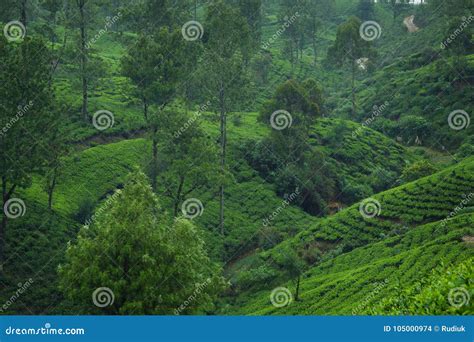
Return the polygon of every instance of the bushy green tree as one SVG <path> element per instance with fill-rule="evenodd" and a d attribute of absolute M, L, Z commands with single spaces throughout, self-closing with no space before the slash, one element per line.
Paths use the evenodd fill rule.
<path fill-rule="evenodd" d="M 260 112 L 260 120 L 269 125 L 277 126 L 278 114 L 274 114 L 282 110 L 290 113 L 284 115 L 288 121 L 288 127 L 282 130 L 272 129 L 270 136 L 271 143 L 276 154 L 284 160 L 299 160 L 307 145 L 303 143 L 307 140 L 310 127 L 321 114 L 320 106 L 322 105 L 322 99 L 321 90 L 317 83 L 313 80 L 308 80 L 301 83 L 295 80 L 288 80 L 277 88 L 272 98 L 264 103 Z"/>
<path fill-rule="evenodd" d="M 211 103 L 210 108 L 219 113 L 220 129 L 220 165 L 222 175 L 226 172 L 227 130 L 227 115 L 231 108 L 242 102 L 248 89 L 248 74 L 245 64 L 251 54 L 251 36 L 247 21 L 241 14 L 238 8 L 219 0 L 211 3 L 207 9 L 205 25 L 206 34 L 203 45 L 204 49 L 199 66 L 200 84 L 205 92 L 202 96 Z M 225 233 L 225 224 L 224 209 L 225 205 L 224 192 L 225 185 L 221 182 L 219 191 L 220 195 L 220 214 L 219 223 L 221 234 Z"/>
<path fill-rule="evenodd" d="M 275 260 L 277 264 L 281 267 L 289 278 L 294 282 L 295 286 L 294 297 L 295 301 L 299 301 L 299 295 L 301 275 L 303 274 L 306 264 L 291 247 L 287 247 L 275 256 Z"/>
<path fill-rule="evenodd" d="M 251 48 L 257 50 L 259 47 L 261 41 L 262 27 L 262 15 L 261 10 L 262 4 L 262 0 L 235 0 L 242 16 L 246 19 L 248 26 L 250 30 L 251 40 Z"/>
<path fill-rule="evenodd" d="M 364 57 L 368 58 L 374 55 L 370 48 L 370 43 L 362 38 L 360 34 L 360 28 L 362 24 L 359 18 L 353 16 L 338 27 L 334 44 L 328 49 L 328 59 L 332 60 L 337 65 L 342 65 L 346 64 L 350 66 L 351 72 L 352 114 L 354 118 L 356 114 L 356 102 L 355 85 L 356 63 L 357 60 Z"/>
<path fill-rule="evenodd" d="M 157 187 L 156 181 L 158 173 L 158 128 L 160 124 L 159 120 L 163 111 L 179 94 L 176 88 L 186 70 L 184 40 L 179 30 L 172 31 L 167 28 L 162 28 L 151 36 L 141 36 L 135 47 L 129 50 L 128 54 L 122 58 L 122 70 L 124 75 L 130 78 L 136 87 L 135 92 L 142 102 L 144 117 L 152 142 L 152 151 L 150 173 L 150 178 L 155 191 Z M 153 104 L 153 110 L 150 109 Z"/>
<path fill-rule="evenodd" d="M 119 190 L 111 199 L 109 205 L 96 212 L 92 225 L 83 227 L 80 232 L 77 241 L 68 246 L 65 262 L 59 267 L 60 287 L 66 298 L 66 305 L 71 307 L 75 313 L 134 314 L 170 314 L 179 309 L 179 313 L 202 313 L 211 309 L 213 301 L 225 285 L 220 268 L 208 258 L 200 232 L 192 223 L 185 219 L 178 219 L 173 222 L 167 220 L 165 214 L 161 209 L 145 175 L 139 172 L 131 175 L 123 190 Z M 95 290 L 104 286 L 109 289 L 108 305 L 101 307 L 94 304 L 93 295 Z M 101 304 L 100 298 L 94 299 Z"/>
<path fill-rule="evenodd" d="M 302 58 L 303 51 L 306 40 L 304 21 L 300 20 L 301 14 L 300 12 L 305 12 L 303 5 L 300 9 L 300 3 L 293 0 L 281 0 L 278 15 L 280 25 L 284 25 L 285 29 L 282 34 L 283 44 L 283 55 L 289 58 L 292 68 L 292 73 L 294 68 L 294 67 L 297 60 Z M 291 18 L 295 19 L 289 22 Z"/>
<path fill-rule="evenodd" d="M 320 87 L 315 80 L 309 79 L 301 83 L 293 79 L 285 82 L 277 87 L 274 94 L 271 99 L 264 103 L 260 112 L 260 120 L 266 123 L 268 123 L 274 111 L 283 109 L 287 111 L 292 115 L 298 116 L 298 119 L 307 124 L 314 123 L 314 120 L 321 114 L 322 96 L 322 92 Z"/>
<path fill-rule="evenodd" d="M 323 20 L 327 20 L 331 17 L 334 3 L 334 0 L 321 0 L 317 1 L 309 0 L 299 0 L 297 6 L 300 17 L 298 20 L 303 31 L 303 43 L 304 45 L 308 39 L 311 43 L 313 54 L 313 63 L 316 64 L 318 51 L 317 34 L 323 24 Z"/>
<path fill-rule="evenodd" d="M 174 108 L 167 111 L 163 111 L 158 121 L 160 122 L 158 135 L 162 145 L 163 158 L 160 162 L 160 170 L 158 176 L 163 193 L 171 199 L 175 218 L 179 213 L 179 206 L 185 198 L 191 193 L 206 186 L 218 183 L 220 174 L 216 166 L 219 162 L 218 150 L 213 140 L 200 128 L 198 115 L 203 113 L 197 112 L 190 115 L 179 108 Z"/>
<path fill-rule="evenodd" d="M 51 137 L 57 128 L 55 114 L 51 111 L 53 99 L 49 84 L 50 76 L 50 55 L 43 41 L 27 37 L 21 42 L 9 42 L 2 36 L 0 40 L 0 88 L 1 107 L 0 114 L 0 170 L 2 189 L 2 208 L 19 187 L 28 187 L 31 183 L 31 172 L 38 172 L 43 170 L 49 160 L 44 152 L 47 147 Z M 7 218 L 2 209 L 2 221 L 0 227 L 0 261 L 3 256 L 3 249 L 7 224 Z"/>
<path fill-rule="evenodd" d="M 401 180 L 404 182 L 410 182 L 426 176 L 428 176 L 436 172 L 438 169 L 429 162 L 425 160 L 423 160 L 414 163 L 408 166 L 402 171 Z"/>

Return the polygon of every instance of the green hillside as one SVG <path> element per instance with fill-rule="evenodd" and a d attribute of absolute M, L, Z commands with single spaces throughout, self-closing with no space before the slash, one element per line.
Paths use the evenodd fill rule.
<path fill-rule="evenodd" d="M 2 199 L 0 230 L 0 314 L 176 314 L 176 305 L 180 314 L 235 315 L 340 315 L 385 314 L 456 315 L 473 314 L 474 162 L 473 86 L 474 82 L 473 15 L 472 0 L 431 0 L 419 5 L 373 0 L 344 0 L 134 1 L 69 2 L 62 0 L 8 0 L 0 6 L 0 22 L 4 29 L 0 41 L 0 176 Z M 117 294 L 115 304 L 103 309 L 88 300 L 100 284 Z M 205 280 L 202 297 L 194 303 L 183 304 Z M 286 305 L 275 304 L 275 299 L 294 298 Z"/>
<path fill-rule="evenodd" d="M 451 288 L 463 284 L 469 287 L 472 295 L 472 271 L 468 271 L 472 263 L 473 251 L 471 242 L 465 241 L 467 236 L 472 237 L 472 226 L 474 217 L 471 213 L 454 217 L 445 227 L 441 228 L 438 222 L 414 227 L 406 233 L 386 238 L 382 241 L 370 244 L 326 261 L 311 269 L 302 276 L 300 301 L 292 301 L 289 305 L 279 308 L 272 305 L 270 299 L 271 288 L 247 299 L 243 309 L 232 313 L 247 314 L 279 314 L 283 315 L 306 314 L 332 314 L 343 315 L 375 313 L 414 314 L 438 314 L 442 312 L 453 314 L 465 313 L 472 314 L 474 306 L 463 307 L 458 311 L 448 305 L 448 293 Z M 411 296 L 402 297 L 406 302 L 399 302 L 402 289 L 414 287 L 419 280 L 430 277 L 432 269 L 438 267 L 441 263 L 445 265 L 440 273 L 442 277 L 451 272 L 459 272 L 452 278 L 453 284 L 441 286 L 440 282 L 432 279 L 430 283 L 431 288 L 421 291 L 437 296 L 437 302 L 433 303 L 426 299 L 417 306 Z M 454 271 L 455 265 L 464 261 L 466 265 L 458 267 L 459 271 Z M 281 286 L 288 286 L 292 291 L 295 285 L 282 283 Z M 391 305 L 395 303 L 399 303 L 400 311 Z M 431 306 L 440 308 L 430 310 Z M 429 307 L 424 309 L 423 302 Z M 379 306 L 388 310 L 378 309 Z"/>
<path fill-rule="evenodd" d="M 431 242 L 432 234 L 437 231 L 447 233 L 453 231 L 445 227 L 459 228 L 462 235 L 457 235 L 452 239 L 466 248 L 440 254 L 439 259 L 431 260 L 437 264 L 450 257 L 448 253 L 453 253 L 452 257 L 457 261 L 463 259 L 462 253 L 472 253 L 472 244 L 462 242 L 461 237 L 472 235 L 472 214 L 465 214 L 456 221 L 459 225 L 453 223 L 449 220 L 445 223 L 445 218 L 472 211 L 473 178 L 474 158 L 469 158 L 458 164 L 436 174 L 402 186 L 374 195 L 368 202 L 362 201 L 332 216 L 320 220 L 306 230 L 266 251 L 261 252 L 258 257 L 253 256 L 235 272 L 240 272 L 258 268 L 266 270 L 267 276 L 261 280 L 257 288 L 277 285 L 286 279 L 280 275 L 283 268 L 281 257 L 289 250 L 297 251 L 299 257 L 311 268 L 303 277 L 302 290 L 309 275 L 322 267 L 326 271 L 322 272 L 327 276 L 325 265 L 333 265 L 333 259 L 356 261 L 355 255 L 366 252 L 366 263 L 379 256 L 385 254 L 378 251 L 376 246 L 385 246 L 387 253 L 399 254 L 404 244 L 398 245 L 401 238 L 412 242 L 406 248 L 407 254 L 417 250 L 424 251 L 424 247 L 417 245 L 426 239 L 426 243 Z M 343 314 L 352 309 L 345 304 L 330 312 Z M 363 268 L 369 266 L 359 260 L 358 265 Z M 429 272 L 432 267 L 428 266 L 423 272 Z M 346 278 L 346 272 L 338 274 Z M 332 287 L 328 283 L 324 282 L 324 286 Z M 243 298 L 249 293 L 244 291 Z M 310 303 L 319 302 L 310 299 Z M 351 263 L 347 270 L 353 268 Z M 323 307 L 325 313 L 329 308 Z M 417 240 L 413 234 L 422 240 Z M 237 280 L 236 286 L 240 286 Z"/>

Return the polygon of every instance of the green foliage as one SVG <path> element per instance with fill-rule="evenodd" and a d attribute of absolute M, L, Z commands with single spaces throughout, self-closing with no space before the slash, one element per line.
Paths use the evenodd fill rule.
<path fill-rule="evenodd" d="M 68 247 L 65 263 L 59 268 L 61 287 L 75 312 L 88 313 L 130 314 L 168 314 L 179 308 L 196 290 L 197 284 L 201 284 L 204 289 L 194 299 L 191 306 L 186 307 L 182 312 L 203 312 L 210 309 L 216 294 L 223 288 L 224 282 L 219 275 L 219 268 L 210 261 L 205 252 L 203 241 L 198 230 L 186 219 L 178 219 L 173 223 L 169 222 L 163 214 L 145 176 L 140 173 L 134 173 L 122 191 L 120 189 L 111 199 L 111 204 L 99 212 L 91 226 L 85 226 L 81 229 L 77 242 Z M 92 293 L 99 287 L 109 287 L 114 294 L 114 303 L 102 310 L 91 302 Z"/>
<path fill-rule="evenodd" d="M 388 237 L 381 241 L 368 244 L 349 252 L 333 256 L 314 266 L 302 276 L 300 301 L 296 301 L 283 308 L 276 308 L 270 303 L 269 296 L 273 286 L 281 286 L 281 281 L 270 283 L 259 292 L 244 292 L 239 300 L 247 303 L 241 308 L 235 308 L 227 313 L 238 314 L 316 315 L 325 314 L 349 315 L 354 314 L 472 314 L 472 301 L 459 308 L 451 306 L 448 299 L 450 290 L 463 286 L 472 297 L 473 286 L 472 281 L 472 261 L 473 253 L 469 243 L 463 241 L 463 237 L 473 233 L 469 227 L 473 222 L 474 218 L 472 214 L 457 216 L 444 227 L 436 223 L 417 226 L 399 235 Z M 438 268 L 432 277 L 432 270 L 443 263 L 452 266 Z"/>
<path fill-rule="evenodd" d="M 263 122 L 269 122 L 272 113 L 278 110 L 286 110 L 292 115 L 294 124 L 306 125 L 314 122 L 315 118 L 321 114 L 320 107 L 322 104 L 322 99 L 321 90 L 316 81 L 312 80 L 306 80 L 305 82 L 301 83 L 295 80 L 290 80 L 277 87 L 273 98 L 264 104 L 261 113 L 260 120 Z"/>
<path fill-rule="evenodd" d="M 150 0 L 128 3 L 122 0 L 101 2 L 44 0 L 26 6 L 27 35 L 21 44 L 0 42 L 2 109 L 1 128 L 27 103 L 22 91 L 39 99 L 0 139 L 2 185 L 27 202 L 26 216 L 10 221 L 5 235 L 7 259 L 3 264 L 1 298 L 4 303 L 37 269 L 33 286 L 6 310 L 8 314 L 147 313 L 341 314 L 398 313 L 472 314 L 472 304 L 456 309 L 446 300 L 454 287 L 466 288 L 472 299 L 472 208 L 457 209 L 466 194 L 472 193 L 472 157 L 472 141 L 473 124 L 457 132 L 448 127 L 448 113 L 460 109 L 472 114 L 472 28 L 459 26 L 472 13 L 471 0 L 429 1 L 428 5 L 413 6 L 397 1 L 372 3 L 367 1 L 284 1 L 238 0 L 213 2 Z M 88 117 L 98 108 L 113 111 L 115 125 L 100 133 L 86 120 L 78 120 L 76 113 L 82 101 L 84 79 L 88 96 Z M 300 300 L 277 311 L 267 299 L 272 288 L 286 284 L 300 288 Z M 360 21 L 348 14 L 380 23 L 383 33 L 373 44 L 380 58 L 374 63 L 374 49 L 359 37 Z M 185 197 L 200 198 L 205 211 L 191 223 L 181 219 L 172 221 Z M 227 171 L 218 178 L 216 152 L 220 129 L 213 110 L 227 126 Z M 91 294 L 98 286 L 109 286 L 115 293 L 115 305 L 101 310 L 92 304 Z M 161 210 L 142 175 L 126 182 L 126 175 L 138 166 L 147 169 L 152 164 Z M 381 215 L 369 220 L 360 215 L 357 201 L 372 196 L 381 203 Z M 290 128 L 279 132 L 268 125 L 272 112 L 282 109 L 290 111 L 293 121 Z M 219 209 L 216 184 L 225 184 L 226 235 L 216 232 Z M 182 39 L 181 26 L 193 18 L 205 28 L 202 38 L 193 42 Z M 23 14 L 15 0 L 0 3 L 0 16 L 5 23 Z M 206 257 L 226 263 L 226 274 L 234 286 L 224 293 L 220 269 Z M 419 30 L 409 34 L 400 21 L 413 13 Z M 357 70 L 356 56 L 370 58 L 368 72 Z M 124 14 L 113 27 L 104 26 L 103 17 Z M 131 187 L 145 197 L 127 196 L 126 204 L 118 201 Z M 352 92 L 354 119 L 365 123 L 361 126 L 347 119 Z M 78 225 L 93 217 L 94 222 L 77 237 Z M 47 192 L 55 188 L 52 210 L 48 210 Z M 123 184 L 128 184 L 112 207 L 108 205 Z M 347 82 L 343 64 L 352 67 L 352 82 Z M 129 279 L 122 274 L 128 260 L 138 265 L 129 269 Z M 60 293 L 56 270 L 58 263 L 63 265 Z M 218 311 L 212 304 L 220 294 L 224 309 Z M 171 277 L 158 292 L 155 284 L 171 273 Z M 65 260 L 66 241 L 73 241 Z M 440 223 L 456 209 L 457 215 Z M 90 42 L 96 33 L 102 34 L 97 41 Z M 148 132 L 152 141 L 141 139 Z M 173 280 L 174 273 L 184 288 Z M 197 115 L 188 110 L 199 107 Z"/>
<path fill-rule="evenodd" d="M 474 269 L 473 258 L 468 259 L 455 265 L 441 265 L 433 270 L 427 277 L 415 282 L 412 287 L 406 288 L 402 287 L 398 287 L 394 289 L 396 296 L 387 297 L 382 300 L 380 304 L 371 309 L 366 313 L 380 315 L 469 315 L 474 313 L 474 305 L 471 299 L 474 294 Z"/>
<path fill-rule="evenodd" d="M 182 36 L 180 32 L 162 28 L 150 37 L 149 35 L 140 36 L 134 48 L 129 50 L 127 55 L 123 57 L 122 63 L 122 67 L 124 75 L 130 78 L 136 87 L 136 96 L 143 102 L 145 119 L 149 121 L 148 114 L 148 106 L 155 104 L 161 109 L 172 101 L 173 97 L 176 96 L 175 91 L 176 84 L 185 71 L 183 58 L 184 46 Z M 173 55 L 173 59 L 168 57 Z"/>
<path fill-rule="evenodd" d="M 328 59 L 339 65 L 346 63 L 353 65 L 357 59 L 364 57 L 370 57 L 370 43 L 362 38 L 359 32 L 359 29 L 362 23 L 357 17 L 350 17 L 347 21 L 340 25 L 337 30 L 336 39 L 333 46 L 328 51 Z"/>
<path fill-rule="evenodd" d="M 50 127 L 55 125 L 56 121 L 54 114 L 51 110 L 52 106 L 52 98 L 49 84 L 50 76 L 50 57 L 47 50 L 38 56 L 37 51 L 46 49 L 44 42 L 39 39 L 26 38 L 22 43 L 9 42 L 2 36 L 0 42 L 0 61 L 3 66 L 0 73 L 0 97 L 2 98 L 1 107 L 0 125 L 2 129 L 0 133 L 0 172 L 3 186 L 8 187 L 7 193 L 12 186 L 28 186 L 31 181 L 31 176 L 23 170 L 39 171 L 44 167 L 47 161 L 42 151 L 43 145 L 47 145 L 51 137 L 48 133 Z"/>
<path fill-rule="evenodd" d="M 462 236 L 472 234 L 470 227 L 472 219 L 471 213 L 449 221 L 447 225 L 442 225 L 441 221 L 445 219 L 468 193 L 472 192 L 472 170 L 474 166 L 474 158 L 469 158 L 461 163 L 430 176 L 381 193 L 372 197 L 381 203 L 379 215 L 369 219 L 360 214 L 360 203 L 354 205 L 326 218 L 316 221 L 314 225 L 277 245 L 273 248 L 259 254 L 260 261 L 272 266 L 289 248 L 298 252 L 299 256 L 315 269 L 319 268 L 318 263 L 323 260 L 322 264 L 331 265 L 334 259 L 325 255 L 339 248 L 345 253 L 335 258 L 350 260 L 350 254 L 367 250 L 366 261 L 357 263 L 362 268 L 358 271 L 363 272 L 364 265 L 376 255 L 383 259 L 386 254 L 368 250 L 377 246 L 377 241 L 391 238 L 396 245 L 401 234 L 412 245 L 418 246 L 421 238 L 430 246 L 433 234 L 439 232 L 437 236 L 450 233 L 454 226 L 460 231 L 448 237 L 455 244 L 459 244 Z M 350 306 L 342 304 L 332 309 L 317 307 L 319 313 L 329 312 L 344 313 Z M 399 253 L 400 249 L 394 247 L 390 241 L 386 243 L 387 253 Z M 431 247 L 434 254 L 445 241 L 441 236 L 439 242 Z M 421 247 L 412 252 L 418 254 L 425 250 Z M 322 282 L 322 288 L 330 286 L 331 282 Z M 446 254 L 453 247 L 446 245 Z M 337 278 L 343 277 L 337 268 Z M 411 247 L 406 247 L 407 254 L 411 252 Z M 368 282 L 365 276 L 359 282 Z M 374 281 L 384 280 L 377 276 Z M 327 297 L 328 303 L 335 304 Z M 386 245 L 383 241 L 378 244 Z M 318 292 L 313 295 L 319 297 Z M 431 270 L 427 266 L 426 271 Z M 243 296 L 249 295 L 244 292 Z"/>
<path fill-rule="evenodd" d="M 159 117 L 160 124 L 158 133 L 159 139 L 163 142 L 160 149 L 162 157 L 160 161 L 160 171 L 158 174 L 163 194 L 171 198 L 173 202 L 174 217 L 178 215 L 178 207 L 190 193 L 213 183 L 217 183 L 219 179 L 218 169 L 215 167 L 218 163 L 218 154 L 216 146 L 202 130 L 199 126 L 196 115 L 202 115 L 198 112 L 191 116 L 186 113 L 177 110 L 175 111 L 164 111 Z"/>
<path fill-rule="evenodd" d="M 436 172 L 437 170 L 432 164 L 427 161 L 423 160 L 414 163 L 408 166 L 404 169 L 402 173 L 401 178 L 403 182 L 410 182 L 415 180 L 432 174 Z"/>

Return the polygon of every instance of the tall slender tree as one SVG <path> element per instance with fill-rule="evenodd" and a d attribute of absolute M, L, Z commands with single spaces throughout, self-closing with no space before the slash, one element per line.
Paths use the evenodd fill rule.
<path fill-rule="evenodd" d="M 145 175 L 141 173 L 133 173 L 122 190 L 117 191 L 106 210 L 99 210 L 91 226 L 81 229 L 76 243 L 68 246 L 65 263 L 59 267 L 60 287 L 76 313 L 96 314 L 100 313 L 117 314 L 170 314 L 203 313 L 212 308 L 213 302 L 226 285 L 221 273 L 221 268 L 210 260 L 206 253 L 201 231 L 190 222 L 182 218 L 170 222 L 161 209 Z M 99 292 L 107 287 L 106 293 L 113 299 L 103 308 L 94 305 L 94 301 L 100 301 Z M 193 305 L 183 305 L 194 294 Z M 195 295 L 199 288 L 199 296 Z"/>
<path fill-rule="evenodd" d="M 208 8 L 205 24 L 205 28 L 208 33 L 204 46 L 200 72 L 202 83 L 209 92 L 207 96 L 212 96 L 211 105 L 219 114 L 220 126 L 220 167 L 222 175 L 226 173 L 227 127 L 227 116 L 230 109 L 231 103 L 236 103 L 242 98 L 246 85 L 246 70 L 244 66 L 245 56 L 249 53 L 247 49 L 250 45 L 251 36 L 247 21 L 240 14 L 239 10 L 223 1 L 219 0 L 210 4 Z M 219 188 L 220 203 L 219 225 L 221 234 L 225 234 L 225 219 L 224 215 L 225 199 L 224 193 L 225 187 L 222 181 Z"/>
<path fill-rule="evenodd" d="M 349 65 L 351 72 L 351 91 L 352 115 L 356 116 L 356 106 L 355 77 L 357 68 L 356 63 L 357 60 L 363 57 L 373 57 L 374 54 L 370 48 L 371 44 L 370 42 L 363 39 L 360 34 L 360 29 L 362 22 L 356 17 L 350 17 L 347 21 L 340 25 L 337 30 L 336 39 L 333 45 L 328 49 L 328 58 L 335 62 L 336 65 Z"/>
<path fill-rule="evenodd" d="M 179 214 L 179 206 L 189 194 L 206 186 L 218 183 L 220 174 L 216 168 L 219 161 L 218 148 L 199 126 L 199 118 L 202 109 L 190 115 L 179 108 L 171 108 L 166 111 L 162 111 L 158 120 L 160 124 L 158 133 L 163 157 L 160 161 L 161 168 L 158 178 L 161 182 L 160 190 L 172 201 L 173 213 L 176 218 Z"/>
<path fill-rule="evenodd" d="M 153 188 L 156 192 L 157 186 L 158 164 L 158 133 L 160 113 L 180 94 L 177 88 L 186 70 L 185 66 L 189 65 L 186 61 L 184 42 L 181 32 L 164 27 L 151 36 L 141 36 L 137 45 L 122 59 L 122 69 L 124 74 L 132 80 L 136 87 L 136 94 L 142 101 L 144 117 L 152 142 L 152 154 L 149 174 Z"/>
<path fill-rule="evenodd" d="M 0 64 L 4 67 L 0 68 L 0 98 L 2 98 L 0 116 L 0 167 L 2 190 L 2 220 L 0 226 L 0 260 L 3 260 L 8 217 L 8 201 L 13 198 L 16 190 L 20 187 L 28 187 L 31 183 L 31 171 L 42 171 L 47 161 L 43 153 L 48 144 L 50 135 L 55 129 L 55 116 L 51 110 L 52 96 L 49 84 L 51 58 L 43 41 L 27 37 L 20 43 L 8 43 L 4 37 L 0 37 Z"/>

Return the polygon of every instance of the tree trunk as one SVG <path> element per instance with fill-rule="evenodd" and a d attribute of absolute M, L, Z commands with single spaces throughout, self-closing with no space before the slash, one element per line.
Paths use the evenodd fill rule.
<path fill-rule="evenodd" d="M 185 178 L 182 175 L 180 178 L 180 181 L 177 192 L 174 202 L 174 217 L 177 217 L 178 215 L 179 208 L 179 204 L 181 200 L 181 196 Z"/>
<path fill-rule="evenodd" d="M 88 87 L 86 73 L 86 65 L 87 61 L 86 48 L 86 39 L 85 16 L 84 12 L 85 0 L 79 0 L 78 4 L 80 15 L 80 24 L 81 46 L 81 66 L 82 88 L 82 110 L 81 110 L 84 121 L 88 122 L 88 114 L 87 110 L 88 104 Z"/>
<path fill-rule="evenodd" d="M 4 211 L 4 206 L 7 200 L 6 195 L 7 197 L 7 188 L 6 177 L 2 176 L 2 221 L 0 227 L 0 261 L 3 261 L 4 259 L 5 234 L 7 222 L 7 218 Z"/>
<path fill-rule="evenodd" d="M 314 37 L 313 36 L 312 43 L 314 58 L 314 65 L 318 64 L 317 63 L 317 49 L 316 38 Z"/>
<path fill-rule="evenodd" d="M 51 86 L 54 76 L 55 73 L 63 55 L 64 55 L 65 48 L 67 44 L 67 30 L 65 30 L 62 43 L 61 50 L 57 56 L 55 62 L 54 60 L 52 64 L 51 71 L 49 81 L 49 86 Z"/>
<path fill-rule="evenodd" d="M 154 124 L 152 130 L 152 156 L 151 177 L 151 182 L 153 191 L 156 192 L 157 188 L 157 180 L 158 162 L 157 158 L 158 152 L 157 147 L 158 143 L 157 136 L 157 128 Z"/>
<path fill-rule="evenodd" d="M 318 64 L 317 63 L 317 54 L 316 29 L 317 31 L 316 24 L 316 17 L 314 16 L 311 18 L 313 19 L 312 28 L 312 33 L 311 35 L 312 39 L 312 43 L 314 58 L 314 65 Z"/>
<path fill-rule="evenodd" d="M 48 209 L 52 211 L 52 207 L 53 195 L 56 184 L 57 176 L 57 167 L 55 167 L 53 171 L 52 179 L 48 187 Z"/>
<path fill-rule="evenodd" d="M 21 1 L 20 14 L 20 20 L 25 27 L 26 29 L 27 23 L 27 18 L 26 14 L 27 0 L 23 0 Z"/>
<path fill-rule="evenodd" d="M 224 83 L 221 79 L 221 84 L 219 93 L 220 113 L 220 129 L 221 151 L 221 172 L 224 176 L 225 169 L 226 147 L 226 119 L 225 96 Z M 225 206 L 224 197 L 224 185 L 225 184 L 221 183 L 220 188 L 220 231 L 223 236 L 225 231 L 225 227 L 224 223 L 225 219 L 224 212 L 224 204 Z M 223 182 L 223 177 L 221 181 Z"/>
<path fill-rule="evenodd" d="M 6 233 L 8 218 L 5 213 L 4 207 L 7 201 L 10 199 L 15 187 L 15 184 L 8 192 L 7 181 L 6 176 L 2 176 L 2 219 L 0 227 L 0 262 L 4 260 L 5 251 Z M 1 264 L 0 266 L 0 272 L 2 271 Z"/>
<path fill-rule="evenodd" d="M 352 118 L 354 119 L 356 115 L 356 104 L 355 85 L 355 66 L 356 62 L 354 59 L 352 62 L 352 78 L 351 82 L 352 102 Z"/>
<path fill-rule="evenodd" d="M 142 99 L 143 103 L 144 116 L 146 123 L 148 120 L 148 106 L 147 99 L 145 97 Z"/>
<path fill-rule="evenodd" d="M 296 288 L 295 295 L 295 301 L 298 301 L 299 300 L 299 296 L 300 282 L 300 277 L 302 276 L 298 275 Z"/>

